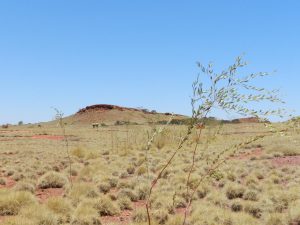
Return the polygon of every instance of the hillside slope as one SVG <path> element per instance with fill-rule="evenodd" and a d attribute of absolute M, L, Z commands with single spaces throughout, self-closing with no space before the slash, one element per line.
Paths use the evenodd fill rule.
<path fill-rule="evenodd" d="M 81 109 L 75 114 L 65 118 L 65 121 L 70 124 L 83 124 L 100 123 L 104 123 L 108 125 L 113 124 L 117 121 L 142 124 L 160 121 L 169 119 L 171 115 L 170 113 L 163 113 L 149 112 L 145 110 L 140 109 L 123 107 L 114 105 L 100 104 L 96 104 L 98 105 L 93 105 L 85 107 L 86 108 Z M 183 119 L 188 117 L 179 115 L 174 115 L 174 119 Z"/>

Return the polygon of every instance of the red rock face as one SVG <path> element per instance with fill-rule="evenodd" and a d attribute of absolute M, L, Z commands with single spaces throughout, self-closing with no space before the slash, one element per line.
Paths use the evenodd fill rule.
<path fill-rule="evenodd" d="M 77 113 L 77 114 L 81 114 L 86 112 L 97 111 L 103 111 L 110 110 L 114 109 L 122 111 L 127 110 L 139 111 L 138 109 L 122 107 L 114 105 L 104 104 L 98 104 L 94 105 L 88 106 L 84 108 L 79 110 Z"/>

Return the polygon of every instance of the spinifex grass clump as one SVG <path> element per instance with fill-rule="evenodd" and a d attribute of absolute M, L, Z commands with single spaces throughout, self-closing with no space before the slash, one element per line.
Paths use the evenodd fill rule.
<path fill-rule="evenodd" d="M 51 171 L 42 176 L 38 181 L 38 187 L 43 189 L 52 188 L 61 188 L 67 185 L 68 184 L 68 180 L 67 179 L 64 175 L 57 172 Z"/>
<path fill-rule="evenodd" d="M 4 190 L 0 190 L 0 216 L 15 215 L 17 215 L 21 209 L 37 203 L 36 199 L 35 198 L 31 193 L 23 191 L 14 192 L 14 191 L 3 189 Z"/>
<path fill-rule="evenodd" d="M 283 109 L 254 109 L 253 105 L 257 106 L 260 103 L 285 103 L 277 97 L 278 90 L 269 90 L 255 86 L 252 82 L 259 77 L 264 77 L 270 74 L 261 72 L 243 76 L 239 70 L 247 65 L 239 56 L 233 65 L 230 66 L 225 70 L 219 73 L 215 72 L 211 63 L 206 68 L 200 63 L 197 64 L 201 72 L 204 76 L 199 76 L 193 83 L 193 96 L 191 97 L 192 117 L 185 134 L 181 138 L 177 146 L 162 168 L 159 171 L 156 177 L 152 180 L 146 204 L 147 216 L 148 224 L 151 225 L 151 199 L 154 189 L 164 173 L 172 164 L 176 156 L 194 133 L 196 133 L 196 141 L 192 153 L 191 163 L 187 171 L 185 200 L 186 199 L 185 215 L 182 225 L 186 224 L 192 202 L 197 191 L 205 179 L 212 176 L 219 167 L 226 162 L 228 155 L 236 153 L 240 149 L 270 134 L 257 135 L 232 146 L 227 147 L 220 152 L 210 154 L 206 151 L 214 139 L 218 132 L 214 133 L 212 136 L 204 137 L 203 134 L 205 127 L 206 118 L 213 113 L 217 109 L 230 113 L 259 118 L 262 122 L 266 121 L 266 117 L 273 115 L 281 116 L 283 113 Z M 191 187 L 190 182 L 192 175 L 198 172 L 201 176 Z M 206 161 L 205 170 L 203 170 L 203 165 L 197 165 L 197 161 L 205 157 Z M 228 198 L 243 198 L 241 194 L 236 195 L 230 193 Z M 201 143 L 207 143 L 200 149 L 200 140 L 204 138 L 208 140 Z M 278 132 L 270 125 L 267 126 L 271 129 L 271 135 Z M 152 142 L 148 142 L 148 149 Z M 160 134 L 161 132 L 154 135 Z"/>

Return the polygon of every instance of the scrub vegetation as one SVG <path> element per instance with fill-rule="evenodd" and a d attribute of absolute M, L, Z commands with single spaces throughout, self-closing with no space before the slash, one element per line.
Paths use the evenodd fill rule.
<path fill-rule="evenodd" d="M 238 225 L 243 224 L 292 225 L 300 223 L 300 133 L 299 118 L 294 118 L 284 122 L 269 123 L 266 119 L 270 116 L 282 116 L 285 112 L 278 106 L 284 103 L 277 97 L 277 92 L 254 86 L 255 80 L 260 78 L 264 79 L 270 74 L 258 73 L 242 76 L 241 69 L 247 65 L 239 56 L 234 64 L 219 73 L 215 72 L 211 63 L 207 68 L 199 63 L 200 74 L 192 86 L 191 109 L 191 118 L 170 114 L 161 115 L 156 112 L 106 107 L 104 114 L 107 118 L 111 112 L 115 119 L 117 111 L 127 123 L 118 123 L 99 120 L 104 126 L 83 122 L 84 116 L 88 117 L 85 121 L 90 121 L 91 114 L 85 110 L 80 112 L 80 121 L 76 123 L 76 115 L 71 118 L 56 117 L 57 121 L 40 124 L 24 124 L 0 129 L 0 223 L 6 225 L 71 225 L 115 225 L 119 224 L 138 225 L 156 225 L 160 224 L 173 225 Z M 252 119 L 234 121 L 222 121 L 211 117 L 217 108 L 229 113 Z M 143 119 L 143 123 L 130 123 L 130 118 L 136 115 Z M 266 104 L 274 108 L 265 108 Z M 127 121 L 124 115 L 130 115 Z"/>

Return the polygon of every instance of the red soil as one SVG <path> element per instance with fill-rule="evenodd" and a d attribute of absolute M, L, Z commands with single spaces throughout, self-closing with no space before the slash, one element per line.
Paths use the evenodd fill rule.
<path fill-rule="evenodd" d="M 273 165 L 278 167 L 291 165 L 292 166 L 296 166 L 300 165 L 300 156 L 287 156 L 285 157 L 281 157 L 273 158 L 271 161 Z"/>
<path fill-rule="evenodd" d="M 104 224 L 108 224 L 115 223 L 125 225 L 125 224 L 129 224 L 131 221 L 131 219 L 132 211 L 128 210 L 125 210 L 121 212 L 121 215 L 117 216 L 105 216 L 100 218 L 102 219 L 100 219 L 102 223 L 102 224 L 106 225 Z"/>
<path fill-rule="evenodd" d="M 38 189 L 35 194 L 37 198 L 38 198 L 41 203 L 43 203 L 47 201 L 50 197 L 62 197 L 64 194 L 65 193 L 63 188 L 49 188 L 47 189 Z"/>
<path fill-rule="evenodd" d="M 230 159 L 232 159 L 245 160 L 250 159 L 254 157 L 258 157 L 262 155 L 262 150 L 261 148 L 257 148 L 251 151 L 250 149 L 248 152 L 238 154 L 237 156 L 230 157 Z"/>
<path fill-rule="evenodd" d="M 16 181 L 9 177 L 5 177 L 6 181 L 6 184 L 4 185 L 0 185 L 0 188 L 11 188 L 15 186 L 16 182 Z"/>
<path fill-rule="evenodd" d="M 4 220 L 12 216 L 0 216 L 0 225 L 3 221 L 4 223 Z"/>

